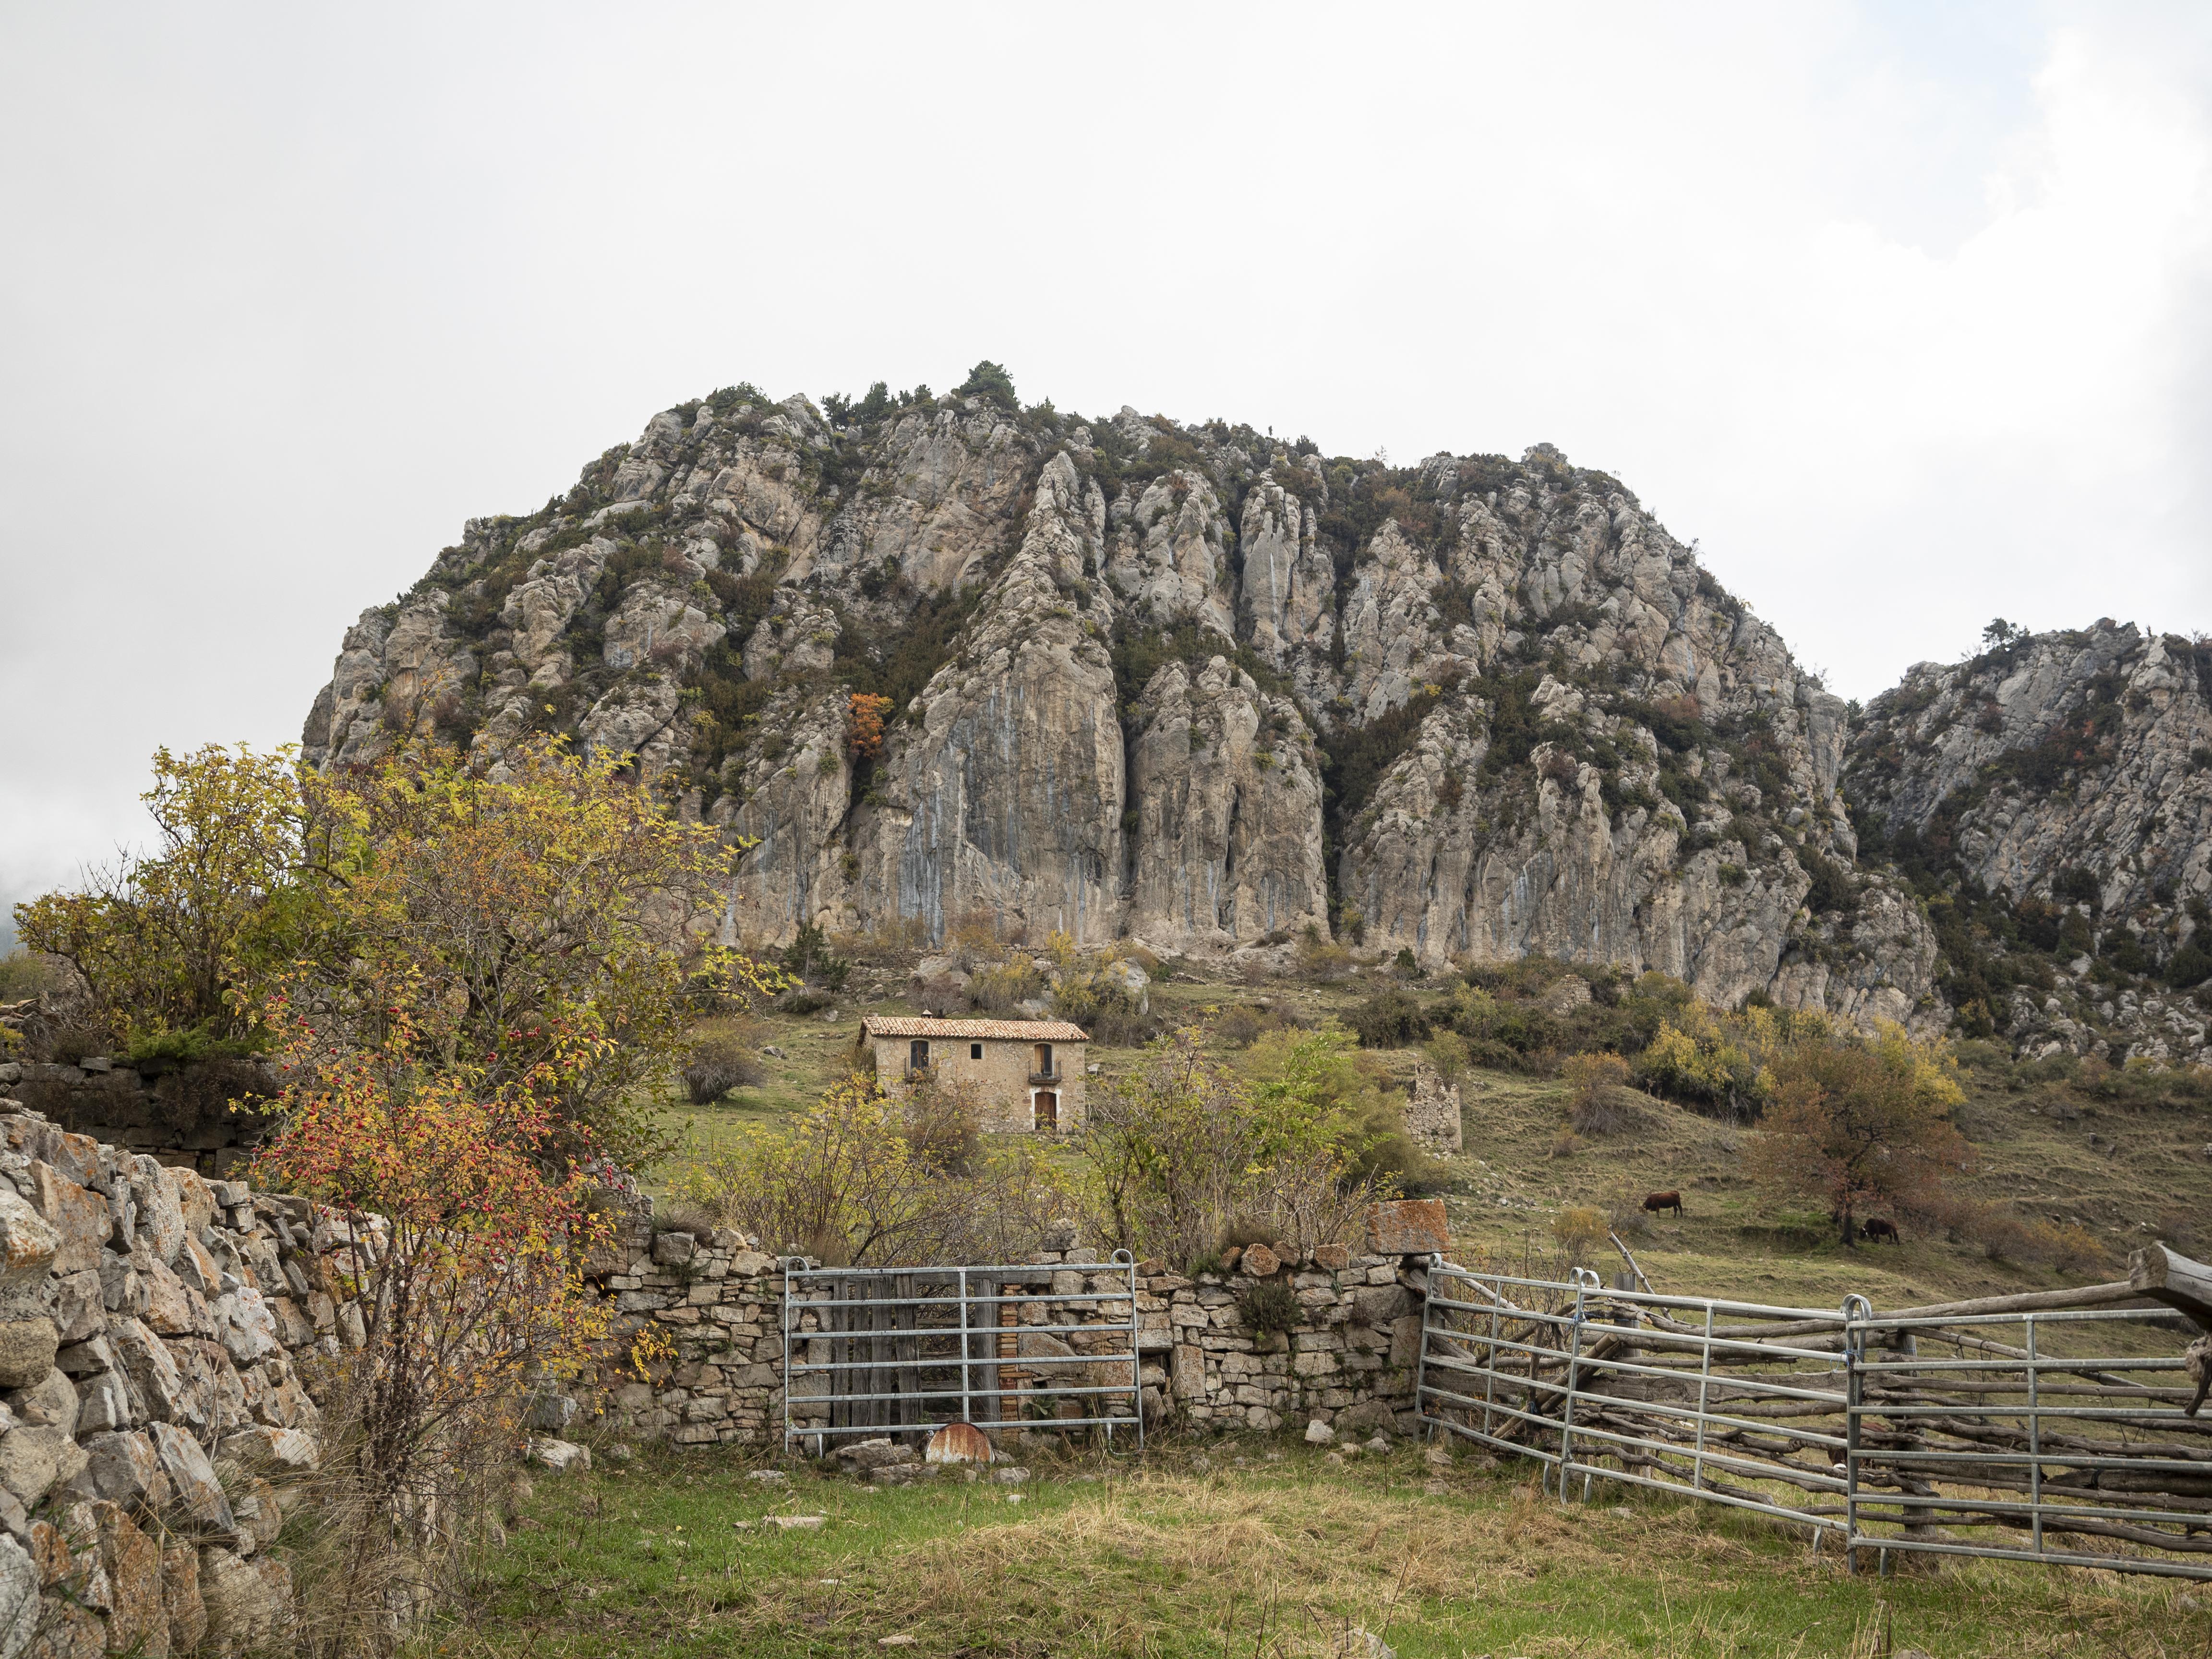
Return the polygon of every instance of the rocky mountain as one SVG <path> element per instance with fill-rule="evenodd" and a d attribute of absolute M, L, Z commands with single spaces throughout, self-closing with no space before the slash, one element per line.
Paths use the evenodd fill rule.
<path fill-rule="evenodd" d="M 2114 1058 L 2204 1059 L 2212 1000 L 2212 639 L 2148 635 L 2106 620 L 2086 630 L 2029 635 L 1993 623 L 1982 653 L 1960 665 L 1917 664 L 1897 687 L 1875 701 L 1850 742 L 1844 787 L 1866 850 L 1890 859 L 1917 890 L 1940 940 L 1939 984 L 1968 1034 L 2004 1036 L 2025 1053 L 2100 1052 Z"/>
<path fill-rule="evenodd" d="M 1411 466 L 1328 456 L 1240 425 L 1186 425 L 1128 410 L 1095 420 L 1019 404 L 1004 373 L 986 363 L 956 392 L 775 402 L 744 386 L 661 413 L 534 514 L 474 520 L 409 594 L 361 616 L 305 728 L 315 764 L 358 763 L 414 732 L 494 749 L 527 730 L 557 729 L 625 755 L 678 805 L 753 841 L 728 913 L 737 935 L 777 941 L 809 921 L 835 931 L 896 927 L 932 940 L 973 910 L 1091 943 L 1132 936 L 1160 952 L 1263 958 L 1328 936 L 1430 963 L 1538 951 L 1675 973 L 1711 997 L 1941 1022 L 1938 938 L 1910 884 L 1864 861 L 1843 789 L 1849 714 L 1620 483 L 1539 444 L 1519 459 L 1438 453 Z M 856 695 L 889 699 L 881 752 L 854 744 Z"/>

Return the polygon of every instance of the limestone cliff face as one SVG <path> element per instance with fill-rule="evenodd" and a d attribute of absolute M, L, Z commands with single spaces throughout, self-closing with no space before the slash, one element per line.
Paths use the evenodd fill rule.
<path fill-rule="evenodd" d="M 2001 637 L 1966 664 L 1915 665 L 1899 687 L 1875 701 L 1852 743 L 1845 788 L 1870 843 L 1911 874 L 1944 933 L 1946 986 L 1972 1029 L 2003 1032 L 2025 1048 L 2107 1049 L 2157 1059 L 2204 1055 L 2212 967 L 2212 642 L 2143 634 L 2106 621 L 2084 630 Z"/>
<path fill-rule="evenodd" d="M 1436 963 L 1538 951 L 1678 973 L 1709 995 L 1939 1020 L 1936 944 L 1914 895 L 1862 864 L 1841 795 L 1846 714 L 1619 483 L 1539 446 L 1522 458 L 1436 456 L 1409 468 L 1323 457 L 1240 427 L 1023 410 L 981 371 L 961 393 L 815 405 L 737 389 L 659 415 L 536 514 L 474 520 L 410 596 L 354 626 L 304 734 L 315 764 L 365 761 L 410 735 L 467 742 L 489 756 L 531 729 L 573 731 L 587 747 L 634 756 L 641 782 L 751 842 L 728 913 L 736 936 L 775 941 L 805 922 L 851 930 L 896 921 L 933 939 L 974 909 L 1092 943 L 1132 934 L 1160 951 L 1272 951 L 1310 928 Z M 882 753 L 854 754 L 848 705 L 856 691 L 892 700 Z"/>

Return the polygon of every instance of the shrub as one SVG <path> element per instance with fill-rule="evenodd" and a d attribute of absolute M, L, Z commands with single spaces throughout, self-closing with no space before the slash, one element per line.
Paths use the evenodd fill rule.
<path fill-rule="evenodd" d="M 1617 1054 L 1601 1053 L 1572 1056 L 1565 1062 L 1562 1071 L 1572 1090 L 1569 1108 L 1569 1124 L 1579 1133 L 1604 1135 L 1635 1127 L 1643 1121 L 1640 1097 L 1626 1086 L 1631 1073 L 1627 1062 Z"/>
<path fill-rule="evenodd" d="M 914 981 L 913 994 L 918 1006 L 948 1015 L 957 1001 L 965 996 L 967 983 L 965 978 L 954 973 L 947 972 Z"/>
<path fill-rule="evenodd" d="M 1220 1237 L 1234 1223 L 1249 1222 L 1299 1252 L 1347 1237 L 1366 1203 L 1388 1188 L 1351 1169 L 1346 1153 L 1360 1149 L 1365 1077 L 1350 1066 L 1349 1039 L 1340 1031 L 1275 1036 L 1255 1046 L 1256 1080 L 1249 1084 L 1203 1054 L 1193 1033 L 1185 1030 L 1152 1043 L 1140 1066 L 1098 1091 L 1077 1149 L 1090 1167 L 1099 1232 L 1117 1247 L 1188 1265 L 1218 1251 Z"/>
<path fill-rule="evenodd" d="M 1018 1004 L 1040 997 L 1045 989 L 1043 978 L 1029 958 L 1017 956 L 994 966 L 980 968 L 970 977 L 966 994 L 971 1006 L 985 1012 L 1001 1013 L 1014 1008 Z"/>
<path fill-rule="evenodd" d="M 1237 1048 L 1248 1048 L 1262 1032 L 1274 1028 L 1272 1013 L 1266 1013 L 1249 1005 L 1237 1003 L 1221 1010 L 1212 1019 L 1212 1027 L 1215 1038 L 1227 1046 Z"/>
<path fill-rule="evenodd" d="M 1410 947 L 1401 946 L 1394 958 L 1393 969 L 1400 977 L 1410 980 L 1420 978 L 1421 971 L 1419 964 Z"/>
<path fill-rule="evenodd" d="M 1363 1046 L 1371 1048 L 1401 1048 L 1417 1042 L 1429 1036 L 1430 1022 L 1419 1002 L 1395 985 L 1377 991 L 1348 1017 L 1348 1023 Z"/>
<path fill-rule="evenodd" d="M 44 956 L 18 948 L 0 959 L 0 1004 L 25 1000 L 59 988 L 60 976 L 53 963 Z"/>
<path fill-rule="evenodd" d="M 250 1128 L 275 1108 L 279 1089 L 263 1066 L 251 1060 L 234 1057 L 217 1057 L 195 1061 L 161 1074 L 153 1085 L 156 1114 L 164 1124 L 183 1135 L 241 1114 L 240 1127 Z"/>
<path fill-rule="evenodd" d="M 1218 1247 L 1224 1256 L 1231 1248 L 1247 1248 L 1259 1244 L 1272 1244 L 1277 1235 L 1273 1224 L 1249 1216 L 1239 1216 L 1231 1219 L 1221 1232 Z"/>
<path fill-rule="evenodd" d="M 772 994 L 786 982 L 781 971 L 708 943 L 693 928 L 720 915 L 737 854 L 713 825 L 683 822 L 622 774 L 618 755 L 580 758 L 559 741 L 529 739 L 505 748 L 497 773 L 441 744 L 412 744 L 369 772 L 297 775 L 309 817 L 346 878 L 321 894 L 331 936 L 281 976 L 284 1006 L 307 1023 L 319 1050 L 375 1048 L 388 1008 L 404 1000 L 424 1027 L 423 1046 L 457 1067 L 476 1067 L 485 1091 L 513 1087 L 549 1066 L 565 1079 L 555 1103 L 566 1124 L 562 1156 L 599 1155 L 635 1165 L 665 1146 L 653 1098 L 678 1078 L 688 1053 L 702 984 L 733 997 Z M 582 1044 L 575 1056 L 555 1052 L 561 1042 Z"/>
<path fill-rule="evenodd" d="M 609 1235 L 608 1221 L 589 1206 L 589 1182 L 557 1155 L 566 1123 L 556 1101 L 588 1044 L 569 1030 L 526 1077 L 495 1091 L 482 1091 L 476 1070 L 442 1071 L 406 986 L 387 1004 L 385 1041 L 328 1066 L 316 1048 L 291 1050 L 306 1079 L 291 1091 L 280 1131 L 253 1165 L 254 1184 L 328 1204 L 355 1245 L 325 1257 L 332 1294 L 359 1309 L 362 1340 L 314 1359 L 314 1393 L 323 1409 L 323 1457 L 305 1540 L 302 1595 L 328 1653 L 391 1653 L 410 1627 L 454 1592 L 472 1534 L 487 1531 L 489 1486 L 514 1455 L 529 1397 L 606 1355 L 613 1310 L 583 1283 L 579 1258 Z"/>
<path fill-rule="evenodd" d="M 1451 1000 L 1436 1012 L 1467 1041 L 1471 1056 L 1482 1064 L 1510 1069 L 1528 1070 L 1538 1057 L 1555 1048 L 1563 1039 L 1563 1028 L 1557 1018 L 1534 1004 L 1503 1001 L 1479 987 L 1469 985 L 1455 988 Z"/>
<path fill-rule="evenodd" d="M 1241 1322 L 1254 1334 L 1287 1334 L 1305 1322 L 1305 1314 L 1291 1284 L 1281 1278 L 1249 1281 L 1237 1293 L 1236 1304 Z"/>
<path fill-rule="evenodd" d="M 782 957 L 782 965 L 788 973 L 819 984 L 833 993 L 842 991 L 852 967 L 849 960 L 834 954 L 821 927 L 810 922 L 802 924 Z"/>
<path fill-rule="evenodd" d="M 1468 1042 L 1455 1030 L 1448 1027 L 1434 1033 L 1424 1046 L 1429 1062 L 1447 1084 L 1456 1082 L 1468 1069 L 1471 1059 Z"/>
<path fill-rule="evenodd" d="M 21 937 L 30 951 L 49 953 L 77 971 L 91 992 L 94 1020 L 120 1037 L 200 1028 L 222 1037 L 252 1038 L 259 1028 L 258 1006 L 294 958 L 313 952 L 322 936 L 319 884 L 309 874 L 304 805 L 290 757 L 211 744 L 182 757 L 155 750 L 153 786 L 143 797 L 155 823 L 157 850 L 93 874 L 86 892 L 48 894 L 15 908 Z"/>
<path fill-rule="evenodd" d="M 1026 1142 L 1001 1152 L 985 1152 L 975 1133 L 971 1103 L 958 1090 L 919 1091 L 903 1104 L 888 1099 L 872 1079 L 855 1076 L 831 1089 L 796 1122 L 757 1130 L 677 1172 L 676 1195 L 726 1224 L 757 1237 L 765 1249 L 805 1255 L 834 1265 L 874 1266 L 1018 1260 L 1039 1249 L 1048 1222 L 1073 1212 L 1077 1198 L 1066 1181 Z"/>
<path fill-rule="evenodd" d="M 764 1070 L 757 1056 L 727 1038 L 708 1038 L 696 1044 L 681 1073 L 691 1104 L 702 1106 L 720 1100 L 734 1088 L 758 1086 L 764 1079 Z"/>
<path fill-rule="evenodd" d="M 857 759 L 872 760 L 881 755 L 884 739 L 884 725 L 885 716 L 892 711 L 890 697 L 855 691 L 848 696 L 848 738 L 851 752 Z"/>
<path fill-rule="evenodd" d="M 1650 1046 L 1638 1056 L 1635 1068 L 1656 1091 L 1689 1105 L 1723 1107 L 1733 1113 L 1756 1109 L 1763 1101 L 1764 1089 L 1753 1056 L 1724 1030 L 1711 1011 L 1694 1004 L 1673 1018 L 1662 1020 Z"/>
<path fill-rule="evenodd" d="M 1608 1225 L 1605 1212 L 1593 1206 L 1577 1206 L 1562 1208 L 1554 1218 L 1551 1229 L 1553 1237 L 1571 1261 L 1580 1266 L 1593 1251 L 1607 1241 Z"/>
<path fill-rule="evenodd" d="M 1116 977 L 1096 975 L 1063 975 L 1054 989 L 1053 1001 L 1058 1016 L 1085 1028 L 1097 1042 L 1120 1046 L 1133 1046 L 1147 1041 L 1157 1027 L 1155 1022 L 1141 1009 L 1129 991 Z"/>
<path fill-rule="evenodd" d="M 1617 1181 L 1607 1192 L 1603 1207 L 1607 1223 L 1613 1231 L 1619 1234 L 1646 1235 L 1651 1231 L 1653 1214 L 1644 1209 L 1642 1203 L 1644 1189 Z"/>
<path fill-rule="evenodd" d="M 1346 976 L 1353 964 L 1349 948 L 1322 938 L 1316 928 L 1301 939 L 1295 954 L 1296 970 L 1304 978 L 1322 983 L 1333 983 Z"/>

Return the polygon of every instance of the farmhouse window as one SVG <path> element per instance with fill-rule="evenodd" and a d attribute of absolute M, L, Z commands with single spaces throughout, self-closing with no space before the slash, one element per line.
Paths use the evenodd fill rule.
<path fill-rule="evenodd" d="M 910 1045 L 909 1066 L 912 1070 L 926 1070 L 929 1065 L 929 1044 L 927 1039 L 914 1039 Z"/>
<path fill-rule="evenodd" d="M 981 1060 L 984 1056 L 983 1045 L 980 1042 L 970 1043 L 970 1059 L 975 1060 Z"/>

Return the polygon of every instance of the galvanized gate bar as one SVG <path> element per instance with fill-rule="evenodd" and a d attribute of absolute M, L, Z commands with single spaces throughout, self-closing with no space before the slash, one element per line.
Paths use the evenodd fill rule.
<path fill-rule="evenodd" d="M 958 1401 L 959 1419 L 989 1425 L 1019 1423 L 1024 1405 L 1093 1402 L 1084 1414 L 1040 1419 L 1040 1427 L 1103 1429 L 1110 1444 L 1115 1431 L 1134 1429 L 1139 1448 L 1145 1435 L 1136 1264 L 1126 1251 L 1101 1262 L 822 1269 L 793 1259 L 784 1263 L 784 1443 L 877 1432 L 927 1433 L 954 1419 L 928 1409 Z M 1006 1322 L 1002 1308 L 1093 1309 L 1109 1316 L 1090 1323 Z M 1020 1354 L 1018 1338 L 1042 1334 L 1070 1346 L 1112 1338 L 1115 1346 L 1058 1354 Z M 1096 1378 L 1126 1363 L 1128 1382 L 1054 1382 L 1066 1366 L 1091 1367 Z M 1094 1286 L 1107 1274 L 1121 1281 L 1112 1287 L 1054 1291 L 1050 1280 L 1074 1273 Z M 860 1354 L 842 1327 L 855 1316 L 865 1322 L 866 1352 Z M 1023 1386 L 1004 1387 L 1002 1366 L 1023 1378 Z M 1013 1352 L 999 1351 L 1005 1337 L 1016 1338 Z M 828 1357 L 807 1357 L 818 1340 Z"/>
<path fill-rule="evenodd" d="M 1880 1316 L 1856 1294 L 1834 1311 L 1605 1289 L 1579 1269 L 1568 1282 L 1472 1272 L 1436 1261 L 1430 1267 L 1415 1384 L 1417 1413 L 1424 1425 L 1539 1462 L 1564 1502 L 1577 1473 L 1587 1497 L 1599 1478 L 1769 1514 L 1822 1533 L 1838 1528 L 1852 1551 L 1909 1550 L 2212 1579 L 2212 1418 L 2188 1418 L 2179 1354 L 2100 1355 L 2100 1327 L 2181 1321 L 2163 1310 L 2039 1307 L 2012 1313 Z M 1992 1334 L 2005 1325 L 2021 1327 L 2025 1346 Z"/>

